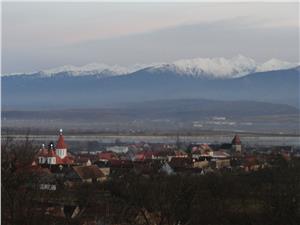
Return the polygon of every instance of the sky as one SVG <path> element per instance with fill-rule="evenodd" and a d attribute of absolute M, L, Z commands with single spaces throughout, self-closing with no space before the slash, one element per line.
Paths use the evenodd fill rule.
<path fill-rule="evenodd" d="M 292 62 L 299 62 L 299 3 L 111 3 L 91 2 L 87 3 L 71 2 L 67 3 L 57 2 L 14 2 L 3 2 L 2 7 L 2 73 L 13 73 L 37 71 L 65 65 L 74 65 L 79 66 L 94 62 L 125 66 L 136 64 L 147 64 L 161 62 L 171 62 L 176 60 L 203 57 L 224 57 L 228 58 L 240 54 L 250 57 L 260 62 L 275 58 Z"/>

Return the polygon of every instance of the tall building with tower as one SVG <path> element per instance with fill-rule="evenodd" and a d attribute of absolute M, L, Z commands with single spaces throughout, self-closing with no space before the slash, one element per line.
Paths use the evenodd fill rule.
<path fill-rule="evenodd" d="M 48 150 L 43 143 L 42 147 L 39 152 L 37 157 L 38 159 L 38 164 L 43 165 L 58 165 L 71 164 L 74 162 L 73 158 L 67 151 L 67 146 L 65 143 L 62 129 L 60 129 L 59 134 L 58 140 L 55 147 L 52 142 L 48 145 Z"/>
<path fill-rule="evenodd" d="M 239 135 L 235 135 L 231 143 L 232 145 L 232 150 L 237 153 L 241 153 L 242 149 L 242 146 L 241 141 Z"/>

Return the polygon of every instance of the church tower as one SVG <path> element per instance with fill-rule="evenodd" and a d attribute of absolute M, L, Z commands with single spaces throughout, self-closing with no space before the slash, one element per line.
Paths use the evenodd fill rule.
<path fill-rule="evenodd" d="M 241 153 L 242 149 L 241 140 L 240 142 L 240 137 L 237 135 L 235 135 L 232 141 L 232 150 L 237 153 Z"/>
<path fill-rule="evenodd" d="M 56 151 L 55 151 L 57 156 L 58 156 L 62 159 L 66 157 L 67 155 L 67 147 L 64 141 L 64 138 L 62 133 L 63 133 L 62 129 L 60 129 L 59 138 L 56 145 Z"/>

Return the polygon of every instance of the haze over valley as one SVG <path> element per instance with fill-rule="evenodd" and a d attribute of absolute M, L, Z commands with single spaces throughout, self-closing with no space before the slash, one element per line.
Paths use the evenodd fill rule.
<path fill-rule="evenodd" d="M 53 129 L 61 125 L 69 129 L 75 129 L 114 132 L 172 132 L 180 130 L 187 132 L 207 131 L 268 132 L 280 134 L 299 134 L 299 66 L 295 63 L 283 62 L 279 60 L 271 60 L 261 64 L 256 63 L 253 59 L 240 55 L 230 59 L 222 58 L 183 60 L 170 64 L 162 64 L 138 66 L 134 69 L 122 68 L 117 66 L 109 67 L 102 64 L 91 64 L 81 67 L 67 66 L 29 74 L 10 74 L 2 77 L 3 88 L 2 93 L 3 97 L 2 104 L 3 109 L 2 118 L 4 128 L 18 128 L 25 127 L 33 129 Z"/>

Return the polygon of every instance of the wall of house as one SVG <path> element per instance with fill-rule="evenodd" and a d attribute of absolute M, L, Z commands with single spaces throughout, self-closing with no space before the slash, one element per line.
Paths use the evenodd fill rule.
<path fill-rule="evenodd" d="M 46 157 L 39 156 L 41 157 L 38 157 L 39 164 L 45 164 L 47 160 Z"/>
<path fill-rule="evenodd" d="M 47 159 L 47 163 L 51 165 L 57 164 L 56 163 L 56 158 L 54 157 L 48 157 Z"/>
<path fill-rule="evenodd" d="M 99 168 L 99 169 L 105 176 L 109 176 L 110 172 L 110 168 Z"/>
<path fill-rule="evenodd" d="M 61 158 L 63 158 L 67 156 L 67 149 L 56 149 L 56 154 Z"/>
<path fill-rule="evenodd" d="M 230 159 L 219 159 L 215 161 L 215 167 L 218 169 L 226 167 L 230 167 L 231 166 L 230 161 Z"/>
<path fill-rule="evenodd" d="M 196 168 L 203 168 L 208 167 L 209 163 L 209 162 L 205 160 L 206 161 L 197 161 L 193 163 L 193 167 Z"/>

